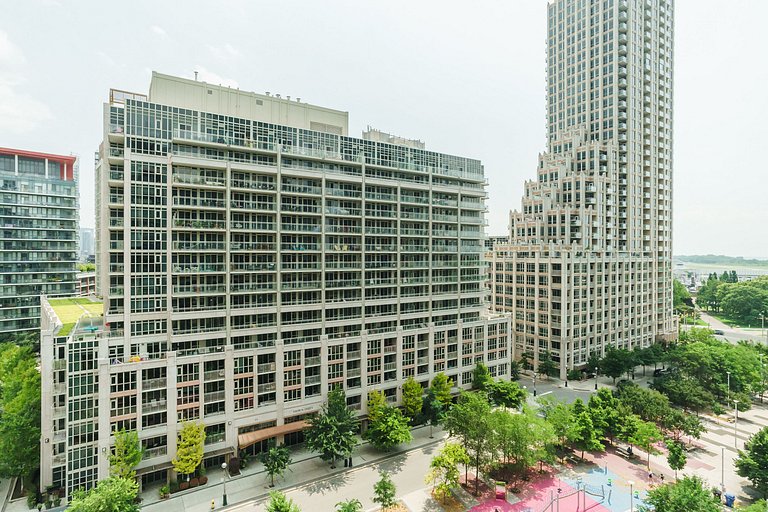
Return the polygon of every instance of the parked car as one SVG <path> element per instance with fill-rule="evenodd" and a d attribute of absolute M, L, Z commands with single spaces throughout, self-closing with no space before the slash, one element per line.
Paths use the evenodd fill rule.
<path fill-rule="evenodd" d="M 724 335 L 724 332 L 721 330 L 718 329 L 714 330 L 714 332 L 715 335 L 720 335 L 720 336 Z"/>

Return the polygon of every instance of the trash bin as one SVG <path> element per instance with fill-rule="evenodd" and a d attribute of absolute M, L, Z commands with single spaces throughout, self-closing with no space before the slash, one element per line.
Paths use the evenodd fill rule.
<path fill-rule="evenodd" d="M 734 505 L 735 499 L 735 495 L 726 492 L 725 497 L 725 505 L 731 509 Z"/>

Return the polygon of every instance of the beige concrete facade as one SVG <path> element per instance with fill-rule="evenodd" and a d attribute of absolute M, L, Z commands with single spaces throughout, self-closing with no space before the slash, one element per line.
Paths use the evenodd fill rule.
<path fill-rule="evenodd" d="M 145 482 L 167 476 L 182 421 L 200 421 L 206 426 L 206 464 L 215 464 L 241 449 L 258 450 L 260 445 L 240 446 L 241 435 L 260 430 L 283 433 L 318 410 L 332 387 L 344 387 L 349 405 L 365 416 L 368 391 L 381 389 L 392 404 L 400 404 L 402 384 L 410 375 L 425 386 L 439 371 L 451 376 L 457 389 L 469 387 L 476 362 L 485 361 L 493 376 L 508 377 L 511 337 L 509 314 L 489 314 L 484 299 L 485 178 L 478 160 L 309 129 L 319 121 L 311 117 L 295 126 L 233 116 L 231 111 L 192 111 L 189 98 L 206 97 L 208 84 L 186 80 L 179 81 L 180 106 L 175 103 L 174 80 L 155 75 L 149 97 L 121 92 L 104 106 L 104 137 L 96 170 L 97 204 L 96 240 L 98 292 L 104 299 L 104 323 L 98 331 L 73 334 L 96 340 L 88 349 L 97 363 L 91 373 L 97 384 L 87 402 L 88 420 L 57 423 L 51 437 L 84 422 L 97 436 L 69 438 L 55 465 L 45 465 L 42 485 L 88 486 L 108 474 L 108 457 L 115 429 L 137 430 L 147 454 L 137 470 Z M 303 442 L 301 431 L 277 436 L 289 445 Z M 71 464 L 64 480 L 51 481 L 63 463 Z M 97 455 L 71 466 L 80 449 Z M 67 352 L 53 354 L 53 364 L 62 365 Z M 60 340 L 66 346 L 79 342 Z"/>
<path fill-rule="evenodd" d="M 536 361 L 546 351 L 559 364 L 562 378 L 568 369 L 583 367 L 591 351 L 602 355 L 608 346 L 631 348 L 674 336 L 676 328 L 672 310 L 672 87 L 673 1 L 664 0 L 619 0 L 590 4 L 575 0 L 557 0 L 548 4 L 547 69 L 548 151 L 539 157 L 536 179 L 526 183 L 521 209 L 510 213 L 510 245 L 494 250 L 492 305 L 499 311 L 512 311 L 515 335 L 514 353 L 530 352 Z"/>

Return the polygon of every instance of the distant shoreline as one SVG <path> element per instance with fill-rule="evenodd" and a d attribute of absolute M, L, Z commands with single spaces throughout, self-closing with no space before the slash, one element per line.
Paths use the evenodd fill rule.
<path fill-rule="evenodd" d="M 768 259 L 748 259 L 740 257 L 734 257 L 715 255 L 693 255 L 691 256 L 673 256 L 673 261 L 699 266 L 716 267 L 733 267 L 757 269 L 768 269 Z"/>

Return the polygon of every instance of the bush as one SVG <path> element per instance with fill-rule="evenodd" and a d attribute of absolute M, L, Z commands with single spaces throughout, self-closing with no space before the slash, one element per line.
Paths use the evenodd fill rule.
<path fill-rule="evenodd" d="M 179 491 L 182 491 L 187 490 L 190 486 L 189 482 L 185 482 L 183 480 L 180 484 L 179 482 Z"/>
<path fill-rule="evenodd" d="M 200 485 L 204 485 L 207 484 L 208 480 L 208 477 L 204 475 L 200 477 L 199 476 L 199 481 Z"/>
<path fill-rule="evenodd" d="M 59 507 L 61 504 L 61 497 L 57 495 L 54 499 L 53 502 L 54 507 Z"/>
<path fill-rule="evenodd" d="M 198 486 L 199 486 L 199 480 L 196 476 L 195 478 L 192 478 L 189 483 L 190 487 L 190 488 L 194 488 Z"/>
<path fill-rule="evenodd" d="M 170 483 L 170 492 L 173 493 L 179 491 L 179 484 L 177 481 L 173 480 Z"/>
<path fill-rule="evenodd" d="M 37 491 L 34 487 L 27 489 L 27 504 L 29 509 L 33 509 L 36 508 L 37 502 Z"/>
<path fill-rule="evenodd" d="M 162 500 L 168 497 L 170 493 L 170 487 L 167 485 L 163 486 L 159 489 L 159 496 Z"/>
<path fill-rule="evenodd" d="M 582 372 L 576 369 L 572 369 L 567 372 L 567 379 L 570 380 L 580 380 L 582 376 Z"/>

